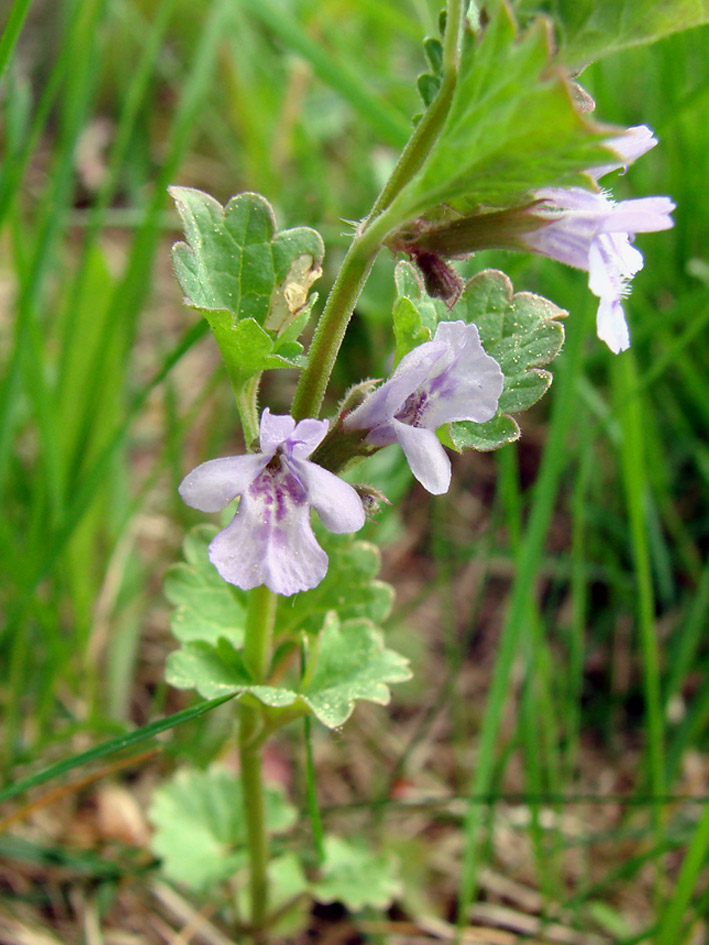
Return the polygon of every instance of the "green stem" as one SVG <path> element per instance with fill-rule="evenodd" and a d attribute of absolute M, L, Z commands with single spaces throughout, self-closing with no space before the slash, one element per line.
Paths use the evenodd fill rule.
<path fill-rule="evenodd" d="M 369 227 L 356 235 L 347 253 L 319 320 L 308 354 L 308 364 L 301 374 L 290 414 L 297 420 L 318 416 L 329 380 L 350 318 L 375 258 L 387 235 L 401 220 L 394 221 L 391 214 L 384 212 Z"/>
<path fill-rule="evenodd" d="M 275 619 L 278 597 L 264 585 L 260 585 L 248 593 L 248 602 L 243 652 L 245 662 L 254 680 L 259 683 L 266 682 L 270 667 L 272 635 Z"/>
<path fill-rule="evenodd" d="M 396 227 L 407 221 L 410 215 L 404 202 L 395 208 L 391 204 L 421 167 L 442 127 L 448 112 L 456 83 L 464 18 L 464 0 L 449 0 L 447 26 L 444 41 L 444 74 L 442 84 L 437 96 L 420 120 L 389 179 L 382 190 L 370 213 L 351 244 L 319 320 L 308 355 L 308 364 L 300 377 L 291 412 L 296 420 L 318 416 L 329 380 L 352 313 L 375 258 L 385 239 Z"/>
<path fill-rule="evenodd" d="M 262 942 L 268 902 L 268 843 L 265 819 L 265 803 L 262 773 L 261 744 L 258 735 L 262 724 L 259 710 L 241 703 L 239 737 L 240 772 L 247 837 L 247 849 L 249 860 L 249 889 L 250 905 L 249 922 L 254 942 Z"/>
<path fill-rule="evenodd" d="M 243 434 L 247 450 L 251 451 L 253 443 L 258 443 L 259 431 L 258 406 L 258 392 L 261 375 L 257 374 L 241 385 L 232 384 L 242 425 Z"/>
<path fill-rule="evenodd" d="M 249 861 L 250 923 L 253 941 L 263 942 L 268 899 L 268 882 L 267 873 L 269 856 L 265 814 L 265 806 L 261 751 L 263 740 L 264 719 L 262 709 L 241 703 L 240 708 L 239 745 L 241 779 Z M 278 597 L 262 584 L 249 592 L 244 645 L 244 660 L 256 682 L 263 682 L 267 679 L 271 661 L 272 637 Z"/>
<path fill-rule="evenodd" d="M 381 192 L 365 224 L 365 228 L 392 203 L 394 199 L 419 170 L 427 156 L 443 125 L 450 106 L 457 79 L 464 20 L 463 0 L 449 0 L 447 12 L 447 24 L 444 39 L 442 84 L 434 100 L 421 118 L 399 159 L 396 166 Z"/>

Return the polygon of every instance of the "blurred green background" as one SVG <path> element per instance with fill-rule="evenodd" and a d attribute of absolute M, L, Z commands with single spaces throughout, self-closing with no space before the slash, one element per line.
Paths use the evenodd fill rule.
<path fill-rule="evenodd" d="M 367 708 L 337 742 L 318 741 L 324 798 L 337 808 L 351 797 L 337 782 L 349 765 L 367 774 L 349 779 L 352 800 L 387 801 L 378 841 L 399 845 L 409 861 L 404 914 L 453 916 L 463 854 L 463 886 L 483 889 L 470 920 L 504 929 L 503 907 L 534 918 L 534 936 L 561 920 L 579 942 L 706 941 L 709 806 L 679 798 L 708 795 L 709 439 L 709 222 L 706 177 L 709 136 L 708 30 L 703 28 L 600 61 L 581 76 L 604 121 L 652 126 L 661 144 L 612 185 L 618 198 L 667 193 L 677 202 L 674 230 L 639 238 L 646 263 L 626 304 L 634 346 L 616 358 L 594 336 L 595 305 L 583 275 L 538 258 L 486 252 L 465 264 L 468 272 L 499 265 L 520 289 L 539 291 L 571 312 L 550 395 L 522 421 L 522 440 L 494 455 L 460 457 L 452 494 L 435 500 L 413 487 L 401 458 L 388 450 L 369 472 L 397 503 L 367 535 L 386 541 L 384 575 L 400 591 L 390 636 L 414 660 L 415 680 L 394 693 L 393 721 Z M 160 579 L 196 516 L 177 499 L 176 484 L 197 462 L 240 449 L 234 404 L 211 341 L 181 300 L 168 255 L 179 228 L 165 188 L 172 183 L 204 188 L 222 202 L 243 189 L 261 192 L 274 204 L 281 227 L 306 224 L 320 229 L 328 250 L 320 292 L 326 293 L 347 244 L 348 222 L 366 214 L 420 110 L 415 77 L 426 68 L 421 39 L 437 32 L 438 3 L 433 0 L 34 0 L 4 2 L 0 46 L 0 557 L 1 762 L 5 782 L 188 704 L 161 681 L 170 639 Z M 40 866 L 50 846 L 76 889 L 112 889 L 96 912 L 113 929 L 119 879 L 132 896 L 145 885 L 145 862 L 113 849 L 98 829 L 89 844 L 75 827 L 93 796 L 67 789 L 48 833 L 29 810 L 0 840 L 0 881 L 28 910 L 2 921 L 55 924 L 71 941 L 82 909 L 51 905 L 54 874 Z M 357 309 L 331 395 L 331 406 L 351 382 L 388 370 L 393 258 L 382 253 Z M 230 732 L 228 716 L 213 714 L 175 732 L 166 754 L 204 763 L 220 753 Z M 295 381 L 282 374 L 264 384 L 264 404 L 286 411 Z M 173 765 L 169 757 L 133 772 L 143 791 Z M 406 803 L 432 800 L 409 835 Z M 501 802 L 454 807 L 449 800 L 472 793 Z M 451 853 L 442 867 L 438 843 Z"/>

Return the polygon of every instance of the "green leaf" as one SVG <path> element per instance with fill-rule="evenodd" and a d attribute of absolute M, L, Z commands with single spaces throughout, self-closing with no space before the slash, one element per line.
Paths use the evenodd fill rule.
<path fill-rule="evenodd" d="M 230 692 L 256 700 L 273 709 L 288 709 L 288 716 L 293 718 L 311 711 L 326 727 L 335 728 L 343 724 L 351 714 L 356 700 L 364 700 L 386 705 L 390 700 L 389 684 L 407 680 L 411 676 L 407 660 L 392 650 L 386 648 L 381 634 L 368 619 L 358 618 L 341 623 L 335 613 L 329 613 L 326 619 L 302 683 L 291 688 L 254 684 L 240 654 L 224 639 L 216 646 L 201 642 L 188 644 L 169 655 L 167 662 L 167 681 L 178 688 L 195 688 L 198 692 L 222 695 Z"/>
<path fill-rule="evenodd" d="M 538 19 L 520 36 L 506 3 L 497 3 L 485 28 L 476 38 L 467 31 L 462 55 L 459 76 L 446 120 L 418 175 L 407 184 L 392 205 L 402 219 L 414 217 L 441 203 L 463 201 L 468 205 L 501 206 L 519 202 L 531 191 L 546 185 L 588 184 L 582 170 L 609 162 L 609 153 L 599 142 L 609 136 L 609 129 L 594 124 L 590 118 L 576 110 L 569 80 L 561 69 L 553 67 L 553 44 L 548 20 Z"/>
<path fill-rule="evenodd" d="M 381 566 L 381 556 L 378 548 L 371 543 L 355 539 L 352 535 L 334 535 L 319 529 L 318 540 L 329 556 L 327 575 L 316 588 L 279 600 L 276 628 L 277 639 L 304 632 L 315 635 L 320 631 L 327 611 L 336 611 L 341 621 L 359 617 L 367 618 L 377 625 L 381 624 L 390 614 L 394 599 L 394 591 L 391 585 L 376 579 Z"/>
<path fill-rule="evenodd" d="M 226 638 L 235 647 L 242 646 L 245 621 L 246 606 L 243 593 L 222 579 L 208 558 L 207 546 L 218 530 L 214 525 L 199 525 L 191 530 L 186 537 L 183 546 L 186 562 L 173 565 L 166 572 L 164 586 L 165 595 L 175 609 L 170 621 L 172 631 L 176 638 L 183 643 L 201 641 L 216 645 L 220 637 Z"/>
<path fill-rule="evenodd" d="M 163 784 L 154 792 L 149 814 L 150 819 L 156 829 L 151 840 L 151 848 L 162 860 L 163 871 L 170 879 L 183 883 L 195 891 L 205 892 L 216 884 L 229 878 L 247 862 L 246 835 L 241 785 L 237 776 L 220 768 L 213 767 L 206 771 L 183 769 L 170 781 Z M 268 832 L 280 833 L 292 828 L 297 816 L 295 809 L 286 799 L 282 790 L 273 785 L 266 785 L 265 816 Z"/>
<path fill-rule="evenodd" d="M 518 423 L 510 416 L 499 414 L 489 421 L 482 423 L 463 421 L 455 424 L 455 430 L 450 432 L 448 444 L 458 451 L 465 449 L 474 449 L 485 452 L 494 450 L 518 439 L 521 433 Z"/>
<path fill-rule="evenodd" d="M 425 106 L 429 107 L 441 87 L 443 72 L 443 50 L 441 41 L 436 37 L 427 37 L 424 41 L 424 51 L 431 70 L 418 76 L 417 81 L 418 90 Z"/>
<path fill-rule="evenodd" d="M 496 416 L 486 423 L 460 422 L 451 425 L 447 444 L 458 450 L 472 448 L 485 451 L 495 449 L 519 437 L 519 426 L 508 414 L 521 412 L 539 400 L 551 384 L 552 374 L 540 368 L 556 356 L 563 342 L 563 328 L 559 320 L 565 313 L 551 302 L 540 296 L 525 292 L 514 294 L 512 284 L 505 274 L 496 270 L 484 270 L 468 282 L 455 306 L 450 311 L 443 301 L 428 297 L 414 267 L 403 260 L 396 267 L 397 298 L 394 308 L 394 332 L 397 342 L 397 361 L 417 345 L 432 338 L 438 321 L 460 319 L 477 325 L 485 351 L 497 360 L 506 378 Z"/>
<path fill-rule="evenodd" d="M 376 578 L 381 566 L 381 556 L 378 548 L 371 543 L 355 539 L 353 535 L 334 535 L 320 528 L 317 539 L 329 556 L 327 575 L 316 588 L 279 600 L 275 631 L 277 643 L 289 638 L 298 638 L 304 632 L 314 636 L 320 632 L 326 612 L 336 611 L 342 621 L 363 616 L 379 626 L 390 615 L 395 593 L 390 585 Z M 220 638 L 226 638 L 237 650 L 243 643 L 246 608 L 246 594 L 222 579 L 208 558 L 208 545 L 220 529 L 214 525 L 202 524 L 191 529 L 184 541 L 185 562 L 172 565 L 166 572 L 164 586 L 166 598 L 176 607 L 170 621 L 173 634 L 182 644 L 201 641 L 216 646 Z"/>
<path fill-rule="evenodd" d="M 496 417 L 484 424 L 463 421 L 449 425 L 451 440 L 456 448 L 495 449 L 519 437 L 519 428 L 509 414 L 523 411 L 540 399 L 551 384 L 552 374 L 540 367 L 550 362 L 558 354 L 564 339 L 563 325 L 559 321 L 566 313 L 545 298 L 528 292 L 514 293 L 512 283 L 504 273 L 496 270 L 487 270 L 470 279 L 453 313 L 477 324 L 485 351 L 497 360 L 506 378 Z"/>
<path fill-rule="evenodd" d="M 401 260 L 395 268 L 395 283 L 397 295 L 393 311 L 393 327 L 395 339 L 395 363 L 399 362 L 404 355 L 418 345 L 431 340 L 437 324 L 441 320 L 444 304 L 429 297 L 425 291 L 421 280 L 413 265 Z"/>
<path fill-rule="evenodd" d="M 250 377 L 268 368 L 301 366 L 302 347 L 296 343 L 292 328 L 295 323 L 300 334 L 316 299 L 308 294 L 312 283 L 320 276 L 324 250 L 321 236 L 313 229 L 302 227 L 276 232 L 276 219 L 270 204 L 258 194 L 243 193 L 233 197 L 224 208 L 209 195 L 193 188 L 171 187 L 170 191 L 182 220 L 187 241 L 175 243 L 172 251 L 174 267 L 187 304 L 203 312 L 211 328 L 233 381 L 240 386 Z"/>
<path fill-rule="evenodd" d="M 396 863 L 391 855 L 383 853 L 375 854 L 361 846 L 330 835 L 325 838 L 325 860 L 322 867 L 322 879 L 311 887 L 317 901 L 327 904 L 341 901 L 349 910 L 358 911 L 367 907 L 386 909 L 401 892 L 401 886 L 396 874 Z"/>
<path fill-rule="evenodd" d="M 556 0 L 552 3 L 535 0 L 522 0 L 516 5 L 521 13 L 545 11 L 552 13 L 559 28 L 560 40 L 559 59 L 576 73 L 593 61 L 626 48 L 654 42 L 669 34 L 709 23 L 709 3 L 705 0 L 593 0 Z"/>

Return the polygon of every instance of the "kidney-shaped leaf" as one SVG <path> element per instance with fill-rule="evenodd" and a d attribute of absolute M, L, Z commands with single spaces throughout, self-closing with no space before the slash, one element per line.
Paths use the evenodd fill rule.
<path fill-rule="evenodd" d="M 163 871 L 169 878 L 182 883 L 197 891 L 204 892 L 217 883 L 229 878 L 246 863 L 246 827 L 243 812 L 241 784 L 237 776 L 221 768 L 213 767 L 205 771 L 183 769 L 170 781 L 163 784 L 154 792 L 149 814 L 155 830 L 151 840 L 151 848 L 162 860 Z M 287 831 L 296 821 L 296 811 L 285 798 L 282 790 L 272 785 L 266 785 L 266 827 L 272 834 Z"/>
<path fill-rule="evenodd" d="M 477 325 L 485 351 L 498 361 L 505 378 L 503 392 L 500 398 L 496 418 L 481 424 L 466 421 L 450 424 L 451 441 L 459 449 L 472 447 L 481 450 L 495 449 L 519 437 L 519 428 L 509 414 L 521 412 L 539 400 L 551 384 L 552 374 L 541 368 L 555 357 L 563 344 L 564 332 L 560 320 L 566 313 L 547 299 L 529 292 L 514 293 L 512 283 L 504 273 L 496 270 L 485 270 L 469 280 L 454 312 Z"/>
<path fill-rule="evenodd" d="M 333 611 L 327 616 L 314 653 L 302 683 L 289 688 L 254 683 L 240 653 L 223 640 L 216 646 L 200 642 L 185 645 L 167 658 L 167 681 L 178 688 L 194 688 L 206 698 L 231 692 L 254 699 L 273 709 L 289 709 L 289 716 L 295 717 L 311 712 L 328 728 L 337 728 L 350 717 L 357 699 L 385 705 L 390 699 L 389 684 L 408 680 L 411 675 L 406 658 L 385 646 L 382 635 L 370 621 L 361 617 L 341 622 Z"/>
<path fill-rule="evenodd" d="M 401 892 L 401 885 L 396 874 L 396 863 L 391 855 L 384 853 L 374 853 L 366 848 L 329 834 L 324 841 L 325 860 L 322 866 L 321 880 L 313 885 L 313 894 L 317 901 L 327 904 L 339 901 L 352 911 L 358 911 L 366 907 L 386 909 Z"/>

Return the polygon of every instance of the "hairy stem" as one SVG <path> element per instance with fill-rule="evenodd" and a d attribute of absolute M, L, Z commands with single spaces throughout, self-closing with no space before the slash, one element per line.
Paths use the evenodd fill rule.
<path fill-rule="evenodd" d="M 421 167 L 442 127 L 449 109 L 456 83 L 464 18 L 464 0 L 449 0 L 446 32 L 444 39 L 444 72 L 442 84 L 438 94 L 417 125 L 393 172 L 351 244 L 319 320 L 308 355 L 308 363 L 300 377 L 291 412 L 296 420 L 318 416 L 329 380 L 352 313 L 377 254 L 389 234 L 398 226 L 407 221 L 409 214 L 404 202 L 395 208 L 391 204 Z"/>
<path fill-rule="evenodd" d="M 240 416 L 244 438 L 247 450 L 251 451 L 254 443 L 258 442 L 259 431 L 258 410 L 258 392 L 261 374 L 257 374 L 245 383 L 239 386 L 233 384 L 238 410 Z"/>
<path fill-rule="evenodd" d="M 247 849 L 249 860 L 249 897 L 250 901 L 249 922 L 253 942 L 264 942 L 263 929 L 266 917 L 268 900 L 268 842 L 266 830 L 264 788 L 262 774 L 261 744 L 258 737 L 261 726 L 260 710 L 241 704 L 239 737 L 240 774 L 242 787 L 244 814 L 247 832 Z"/>
<path fill-rule="evenodd" d="M 319 320 L 308 354 L 308 364 L 301 375 L 290 414 L 297 420 L 318 416 L 324 396 L 348 323 L 374 260 L 386 237 L 401 220 L 395 220 L 385 212 L 378 217 L 368 229 L 360 231 L 355 237 L 347 253 Z"/>
<path fill-rule="evenodd" d="M 397 164 L 376 201 L 366 223 L 365 227 L 393 202 L 403 188 L 419 171 L 442 127 L 449 110 L 457 78 L 463 25 L 464 5 L 463 0 L 449 0 L 447 12 L 447 23 L 444 38 L 443 61 L 443 79 L 437 95 L 420 120 L 399 159 Z"/>
<path fill-rule="evenodd" d="M 267 872 L 269 855 L 265 816 L 265 807 L 261 752 L 263 743 L 262 732 L 265 723 L 261 709 L 241 703 L 240 710 L 239 743 L 240 765 L 249 866 L 250 924 L 253 942 L 263 942 L 265 937 L 264 928 L 268 899 L 268 887 Z M 244 647 L 244 660 L 256 682 L 263 682 L 267 679 L 271 661 L 272 636 L 278 597 L 263 585 L 249 591 Z"/>

